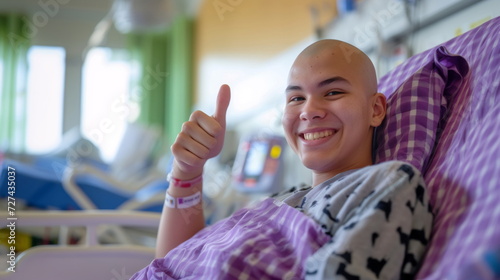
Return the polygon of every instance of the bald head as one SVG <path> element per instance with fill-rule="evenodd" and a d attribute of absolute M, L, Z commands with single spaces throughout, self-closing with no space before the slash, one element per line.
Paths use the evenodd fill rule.
<path fill-rule="evenodd" d="M 356 47 L 347 43 L 338 40 L 328 39 L 324 39 L 316 42 L 307 47 L 299 54 L 294 63 L 290 72 L 290 75 L 300 67 L 308 67 L 313 68 L 316 63 L 329 63 L 333 67 L 344 70 L 345 72 L 358 77 L 356 82 L 360 82 L 365 89 L 367 94 L 372 94 L 377 92 L 377 81 L 375 69 L 369 57 Z"/>
<path fill-rule="evenodd" d="M 321 40 L 311 45 L 299 54 L 291 68 L 285 95 L 286 102 L 282 121 L 287 141 L 300 158 L 304 165 L 313 171 L 313 184 L 318 184 L 344 171 L 365 166 L 372 164 L 372 143 L 374 128 L 380 125 L 385 117 L 386 107 L 385 95 L 377 92 L 377 85 L 374 67 L 370 60 L 363 52 L 351 45 L 337 40 Z"/>

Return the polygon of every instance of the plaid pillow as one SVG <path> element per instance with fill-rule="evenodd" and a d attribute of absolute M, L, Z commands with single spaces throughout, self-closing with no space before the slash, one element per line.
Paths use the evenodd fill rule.
<path fill-rule="evenodd" d="M 394 93 L 388 95 L 387 108 L 387 114 L 385 120 L 377 129 L 375 135 L 375 159 L 376 163 L 391 160 L 400 160 L 410 163 L 423 172 L 427 169 L 436 142 L 439 137 L 439 133 L 446 120 L 448 99 L 460 84 L 469 70 L 466 60 L 460 56 L 451 54 L 442 46 L 436 49 L 433 59 L 406 79 Z M 380 84 L 379 89 L 385 85 Z"/>

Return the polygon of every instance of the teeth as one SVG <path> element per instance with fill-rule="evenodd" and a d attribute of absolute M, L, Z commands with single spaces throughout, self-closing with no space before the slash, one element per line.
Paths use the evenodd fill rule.
<path fill-rule="evenodd" d="M 328 131 L 324 131 L 311 133 L 306 133 L 304 134 L 304 138 L 307 140 L 315 140 L 332 135 L 333 133 L 333 131 L 329 130 Z"/>

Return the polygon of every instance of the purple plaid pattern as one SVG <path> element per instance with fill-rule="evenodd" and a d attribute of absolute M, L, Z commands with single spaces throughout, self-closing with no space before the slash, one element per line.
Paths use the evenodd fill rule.
<path fill-rule="evenodd" d="M 453 89 L 457 87 L 469 70 L 467 63 L 462 57 L 450 54 L 444 47 L 438 47 L 435 52 L 433 59 L 414 73 L 388 98 L 387 115 L 383 123 L 377 130 L 377 141 L 379 145 L 376 150 L 377 162 L 382 162 L 390 160 L 402 160 L 410 163 L 418 169 L 424 172 L 434 147 L 439 123 L 442 118 L 442 113 L 446 112 L 447 98 L 451 93 L 449 89 Z"/>
<path fill-rule="evenodd" d="M 450 52 L 464 57 L 469 62 L 470 72 L 461 85 L 449 88 L 450 93 L 447 112 L 439 126 L 435 150 L 427 165 L 422 167 L 426 171 L 424 175 L 430 194 L 430 199 L 436 214 L 432 240 L 426 257 L 417 278 L 429 280 L 456 279 L 471 260 L 489 250 L 500 248 L 500 90 L 499 82 L 500 78 L 500 17 L 499 17 L 443 44 Z M 412 57 L 380 80 L 379 87 L 380 92 L 394 92 L 404 80 L 431 61 L 439 46 Z"/>
<path fill-rule="evenodd" d="M 286 204 L 276 205 L 272 198 L 268 198 L 253 208 L 241 209 L 230 217 L 202 230 L 192 238 L 180 245 L 169 253 L 165 258 L 155 260 L 147 267 L 135 274 L 131 279 L 303 279 L 305 272 L 303 268 L 306 258 L 311 255 L 330 239 L 322 230 L 320 226 L 307 216 Z"/>

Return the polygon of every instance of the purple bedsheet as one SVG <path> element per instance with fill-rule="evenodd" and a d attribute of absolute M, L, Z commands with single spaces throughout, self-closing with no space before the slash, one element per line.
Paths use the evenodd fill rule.
<path fill-rule="evenodd" d="M 417 279 L 458 279 L 465 268 L 476 262 L 489 251 L 500 251 L 500 87 L 500 17 L 491 20 L 481 26 L 442 44 L 451 52 L 462 56 L 469 62 L 470 72 L 462 84 L 451 97 L 446 124 L 438 137 L 435 151 L 424 175 L 430 194 L 430 199 L 436 214 L 432 240 L 427 256 L 419 273 Z M 379 87 L 380 92 L 393 92 L 405 79 L 431 59 L 436 47 L 413 57 L 380 80 Z M 493 274 L 486 274 L 479 279 L 494 279 Z"/>
<path fill-rule="evenodd" d="M 202 230 L 193 237 L 168 253 L 163 259 L 156 259 L 148 266 L 134 275 L 131 279 L 303 279 L 305 273 L 303 269 L 306 258 L 311 255 L 330 239 L 314 221 L 299 211 L 285 204 L 276 205 L 271 197 L 252 208 L 241 209 L 230 217 Z"/>

